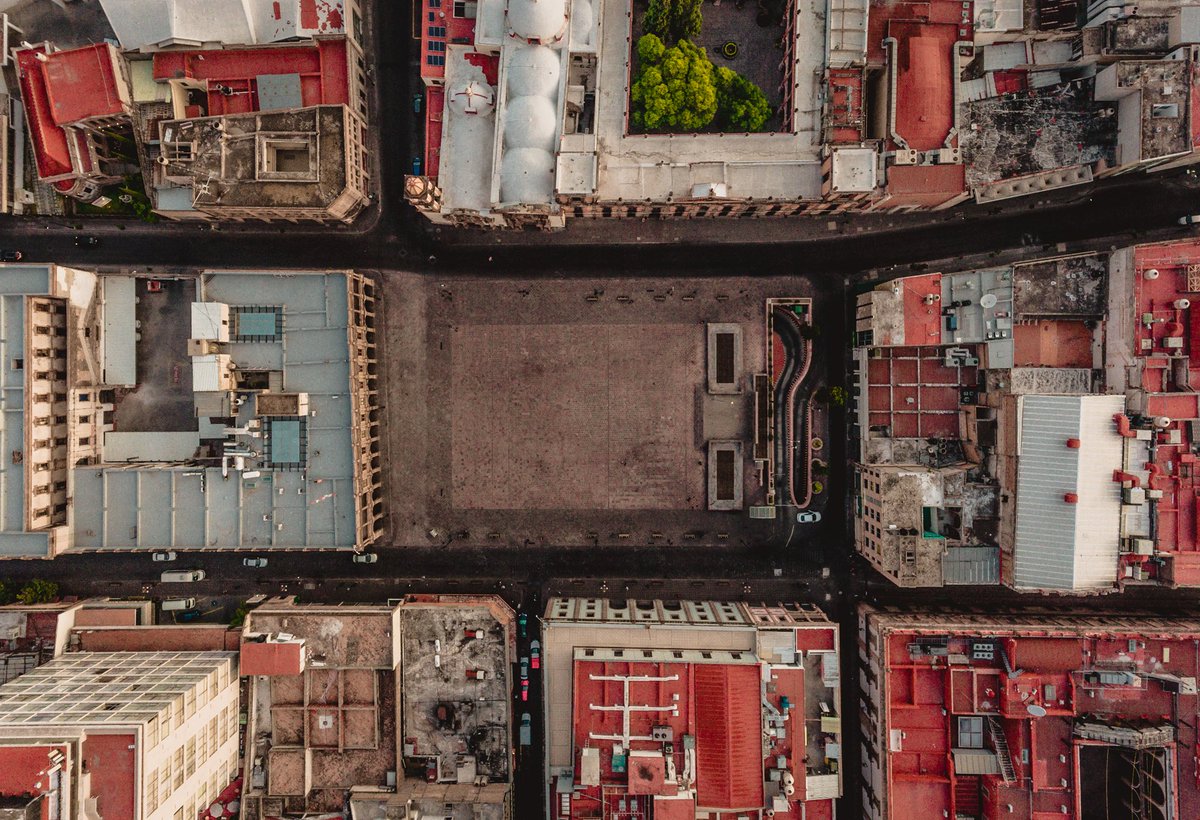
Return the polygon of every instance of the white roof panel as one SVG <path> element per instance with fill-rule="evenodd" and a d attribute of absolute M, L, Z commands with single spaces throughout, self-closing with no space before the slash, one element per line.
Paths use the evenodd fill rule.
<path fill-rule="evenodd" d="M 1113 471 L 1122 468 L 1123 441 L 1116 429 L 1113 415 L 1124 412 L 1124 396 L 1066 396 L 1034 395 L 1020 397 L 1018 414 L 1019 440 L 1013 583 L 1017 588 L 1075 590 L 1107 588 L 1116 581 L 1120 528 L 1121 486 L 1112 480 Z M 1066 446 L 1069 439 L 1079 439 L 1079 448 Z M 1079 498 L 1074 504 L 1065 498 L 1070 492 Z"/>
<path fill-rule="evenodd" d="M 132 386 L 136 384 L 136 344 L 137 332 L 134 318 L 136 313 L 135 279 L 128 276 L 105 276 L 103 280 L 103 334 L 102 338 L 103 376 L 105 384 L 112 386 Z"/>

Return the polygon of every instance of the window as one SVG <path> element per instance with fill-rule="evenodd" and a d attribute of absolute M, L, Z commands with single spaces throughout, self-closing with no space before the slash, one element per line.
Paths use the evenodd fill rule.
<path fill-rule="evenodd" d="M 429 50 L 432 52 L 444 52 L 446 48 L 446 43 L 441 41 L 431 41 L 429 44 Z"/>
<path fill-rule="evenodd" d="M 431 11 L 428 14 L 428 21 L 431 23 L 436 22 L 436 13 Z"/>
<path fill-rule="evenodd" d="M 445 26 L 428 26 L 427 32 L 430 37 L 441 38 L 445 37 L 447 31 Z"/>
<path fill-rule="evenodd" d="M 90 401 L 90 393 L 79 393 L 79 402 L 86 402 Z"/>
<path fill-rule="evenodd" d="M 12 370 L 22 370 L 24 366 L 24 359 L 21 357 L 14 357 L 12 361 Z"/>
<path fill-rule="evenodd" d="M 432 54 L 427 56 L 426 61 L 427 65 L 434 66 L 444 66 L 445 62 L 445 59 L 444 55 L 434 55 Z"/>
<path fill-rule="evenodd" d="M 477 16 L 477 2 L 474 0 L 455 0 L 453 10 L 453 16 L 457 18 L 475 19 Z"/>

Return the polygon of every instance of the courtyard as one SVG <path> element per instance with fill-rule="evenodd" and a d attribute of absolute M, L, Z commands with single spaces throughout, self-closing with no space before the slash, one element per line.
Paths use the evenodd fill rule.
<path fill-rule="evenodd" d="M 764 10 L 773 3 L 764 3 L 759 0 L 705 0 L 702 7 L 703 23 L 700 34 L 693 39 L 694 44 L 705 49 L 714 67 L 724 66 L 738 73 L 761 89 L 774 112 L 760 130 L 764 132 L 778 131 L 786 123 L 779 110 L 782 100 L 781 90 L 785 79 L 781 64 L 785 55 L 781 39 L 786 32 L 778 17 Z M 650 0 L 632 0 L 633 19 L 630 61 L 637 71 L 636 43 L 645 30 L 643 22 Z M 737 45 L 736 57 L 728 58 L 722 54 L 722 46 L 729 42 Z M 714 133 L 721 131 L 714 123 L 702 131 Z"/>

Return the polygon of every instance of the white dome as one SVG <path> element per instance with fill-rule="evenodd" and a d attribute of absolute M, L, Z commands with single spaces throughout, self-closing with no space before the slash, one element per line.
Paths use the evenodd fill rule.
<path fill-rule="evenodd" d="M 495 94 L 490 85 L 477 79 L 473 79 L 452 92 L 449 98 L 449 104 L 452 112 L 463 115 L 472 115 L 484 117 L 491 115 L 495 107 Z"/>
<path fill-rule="evenodd" d="M 594 21 L 594 10 L 591 0 L 573 0 L 571 7 L 571 18 L 570 22 L 571 36 L 571 42 L 573 46 L 583 46 L 592 44 Z"/>
<path fill-rule="evenodd" d="M 560 64 L 558 54 L 550 48 L 539 45 L 521 45 L 512 49 L 508 64 L 507 79 L 507 86 L 510 97 L 529 96 L 555 97 L 560 75 Z"/>
<path fill-rule="evenodd" d="M 510 0 L 507 10 L 509 27 L 516 36 L 532 43 L 553 43 L 561 39 L 567 25 L 566 0 Z"/>
<path fill-rule="evenodd" d="M 504 116 L 504 144 L 511 149 L 534 148 L 550 152 L 554 148 L 556 132 L 556 119 L 554 107 L 550 100 L 543 96 L 520 96 L 508 100 Z"/>
<path fill-rule="evenodd" d="M 554 159 L 550 152 L 537 148 L 514 148 L 506 152 L 502 160 L 501 175 L 501 201 L 506 203 L 549 204 L 553 196 L 554 182 Z"/>

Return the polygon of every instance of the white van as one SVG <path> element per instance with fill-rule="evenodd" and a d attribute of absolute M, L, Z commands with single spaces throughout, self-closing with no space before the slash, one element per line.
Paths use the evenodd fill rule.
<path fill-rule="evenodd" d="M 203 580 L 206 576 L 205 570 L 192 569 L 190 570 L 183 570 L 163 571 L 161 574 L 161 582 L 197 582 Z"/>
<path fill-rule="evenodd" d="M 173 598 L 162 601 L 162 611 L 177 611 L 190 610 L 196 607 L 196 598 Z"/>

